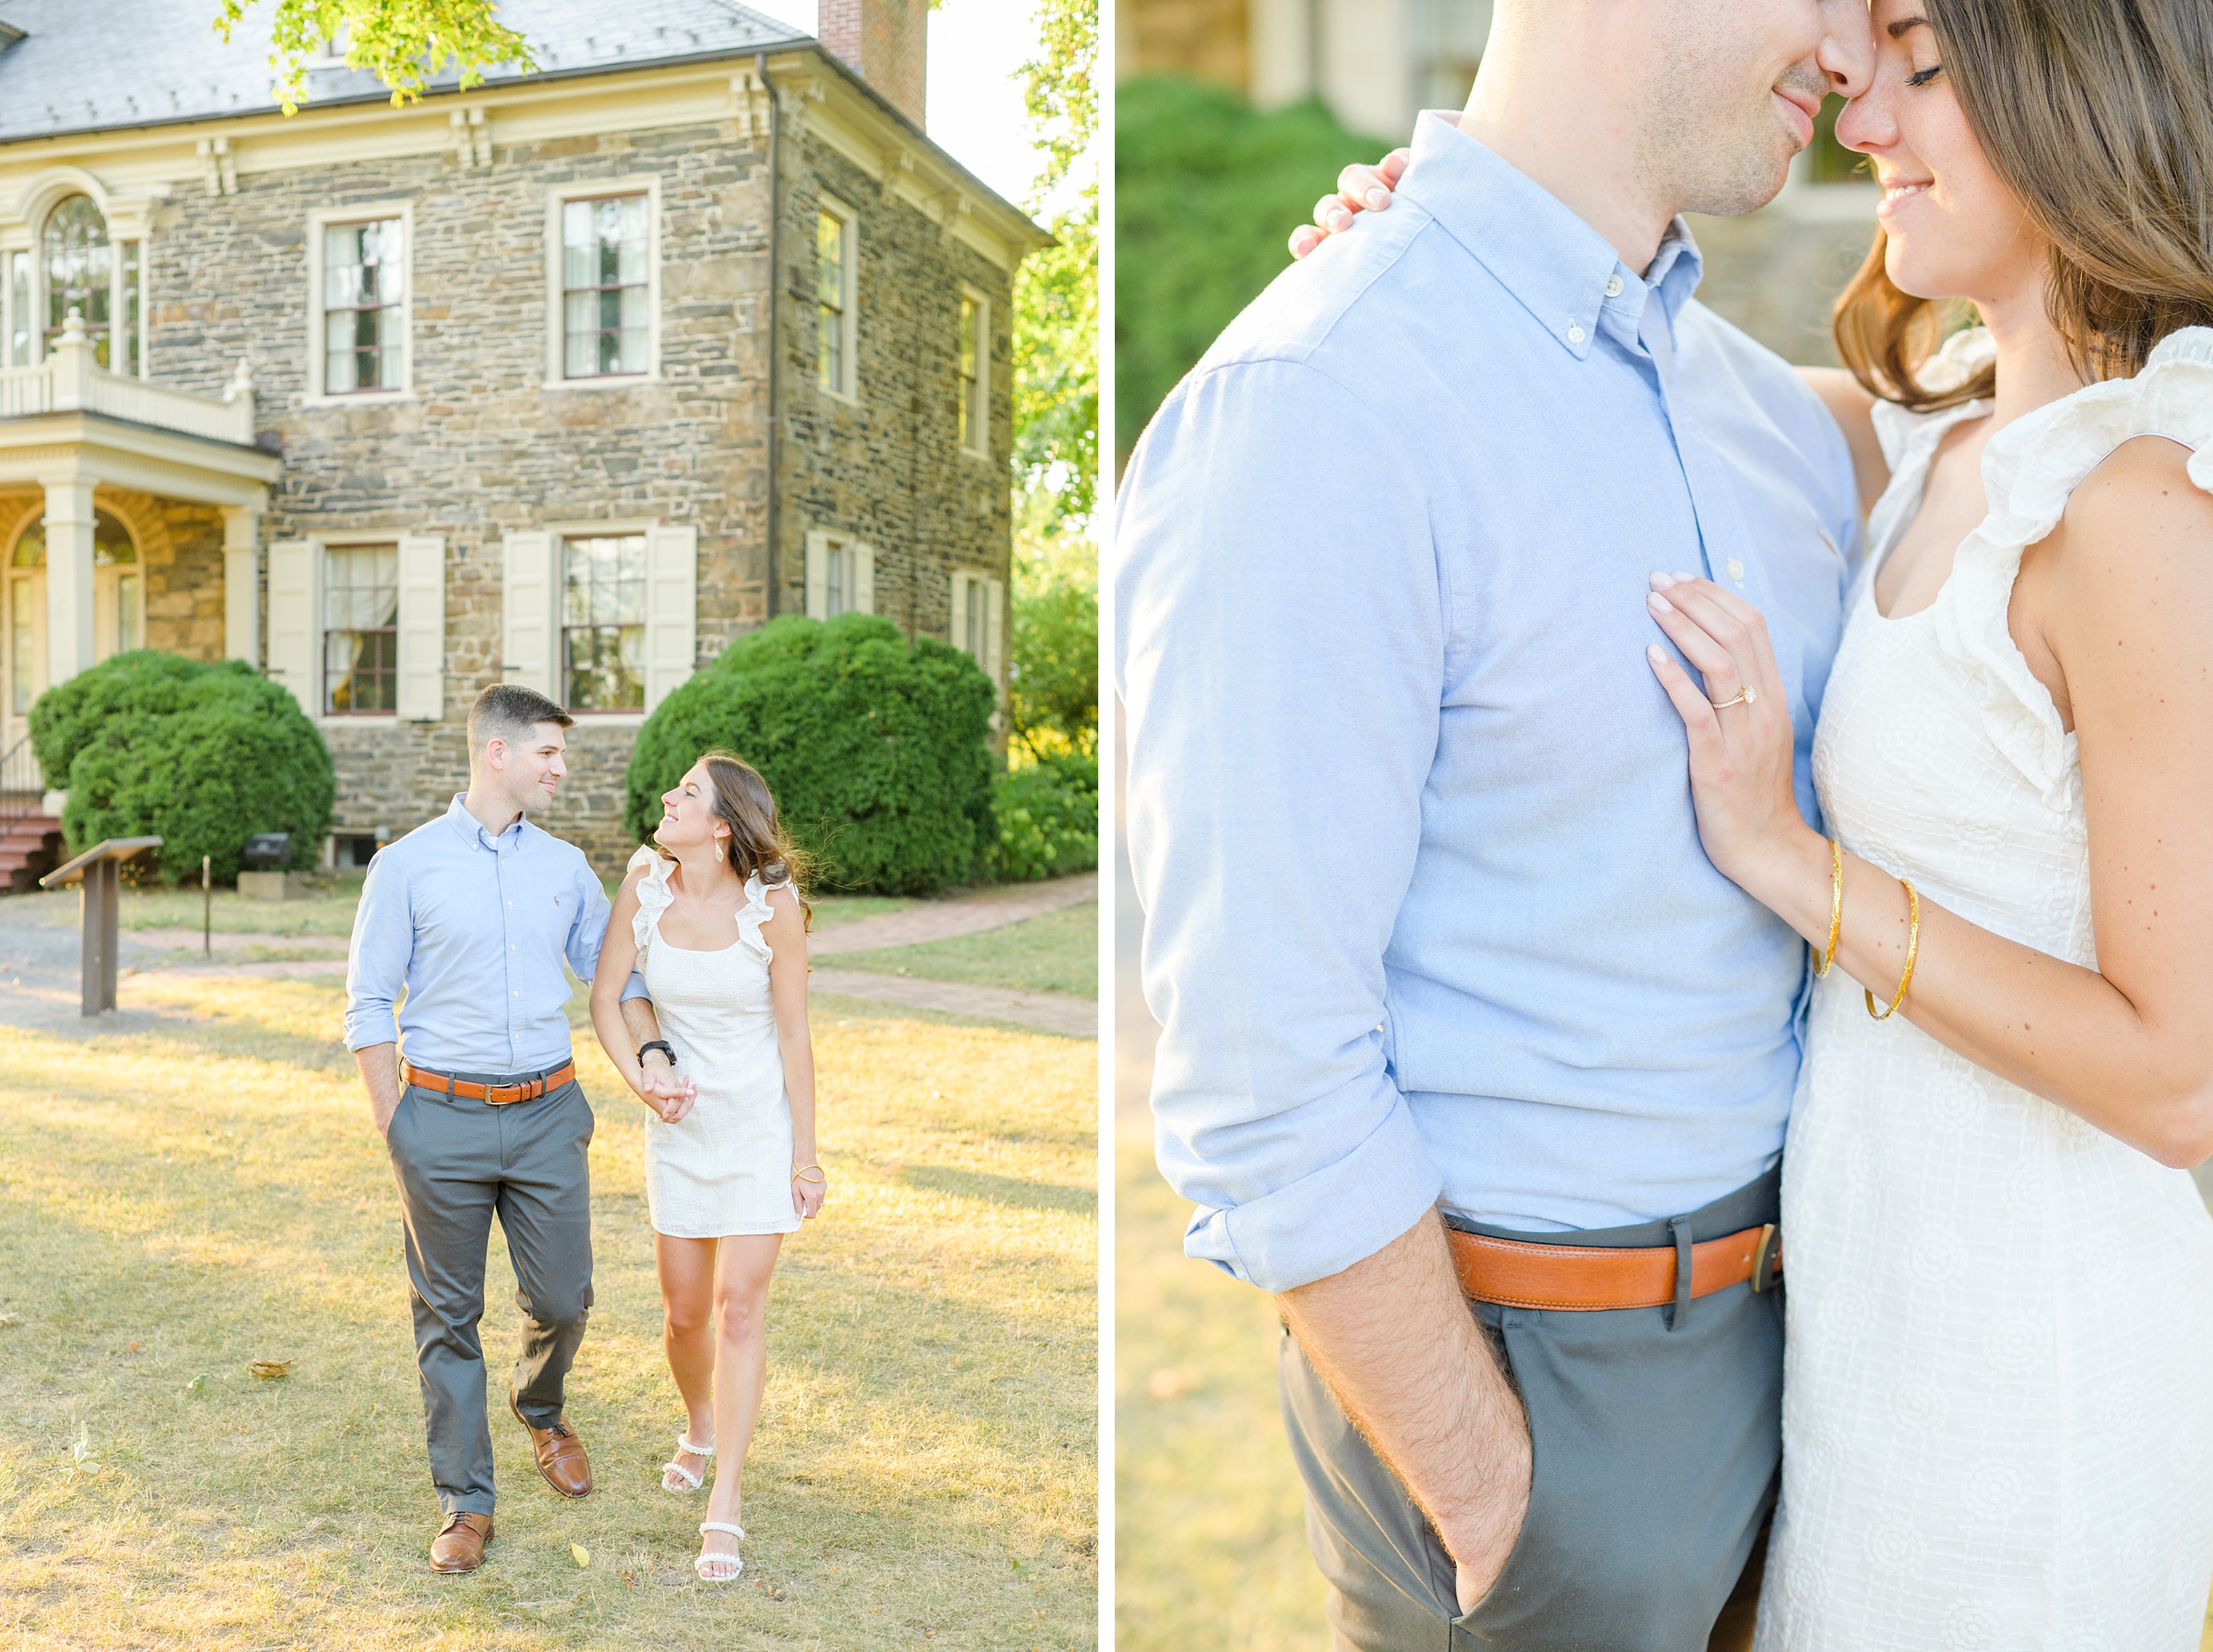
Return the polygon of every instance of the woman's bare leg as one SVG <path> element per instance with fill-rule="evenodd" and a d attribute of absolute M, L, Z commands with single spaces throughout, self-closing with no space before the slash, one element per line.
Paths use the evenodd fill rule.
<path fill-rule="evenodd" d="M 760 1410 L 765 1378 L 764 1310 L 782 1234 L 729 1235 L 719 1241 L 718 1275 L 716 1286 L 716 1328 L 714 1397 L 719 1465 L 709 1503 L 707 1519 L 740 1525 L 742 1469 Z M 737 1541 L 723 1532 L 704 1533 L 703 1553 L 736 1553 Z"/>
<path fill-rule="evenodd" d="M 714 1304 L 717 1240 L 675 1237 L 656 1233 L 656 1259 L 664 1303 L 664 1347 L 669 1365 L 687 1410 L 687 1438 L 703 1445 L 715 1445 L 715 1368 Z M 679 1452 L 675 1459 L 704 1479 L 707 1459 L 693 1454 Z"/>

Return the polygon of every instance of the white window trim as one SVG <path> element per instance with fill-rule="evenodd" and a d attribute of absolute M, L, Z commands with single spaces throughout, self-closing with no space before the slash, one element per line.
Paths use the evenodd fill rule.
<path fill-rule="evenodd" d="M 310 716 L 319 728 L 353 727 L 390 727 L 408 721 L 399 711 L 333 714 L 322 708 L 327 687 L 322 677 L 325 667 L 325 553 L 330 549 L 367 544 L 390 544 L 396 549 L 401 538 L 413 537 L 408 529 L 323 531 L 305 537 L 312 545 L 313 574 L 311 586 L 314 688 L 317 708 Z M 387 400 L 396 398 L 385 393 L 364 393 L 363 400 L 373 394 Z M 356 399 L 343 395 L 330 399 L 341 402 Z"/>
<path fill-rule="evenodd" d="M 562 655 L 561 649 L 563 557 L 565 540 L 572 537 L 613 537 L 647 534 L 671 525 L 660 516 L 647 516 L 632 518 L 584 519 L 538 523 L 518 531 L 547 534 L 549 609 L 547 649 L 549 689 L 541 690 L 574 719 L 575 729 L 638 729 L 655 709 L 651 704 L 640 711 L 574 711 L 566 707 L 561 690 Z M 505 649 L 504 618 L 503 614 L 502 648 Z"/>
<path fill-rule="evenodd" d="M 851 406 L 859 405 L 858 364 L 858 271 L 860 256 L 858 211 L 825 193 L 817 197 L 818 211 L 839 218 L 844 226 L 845 266 L 842 276 L 843 385 L 832 386 L 822 384 L 819 361 L 812 384 L 818 392 Z M 811 311 L 816 302 L 811 297 Z"/>
<path fill-rule="evenodd" d="M 636 174 L 563 183 L 547 187 L 544 230 L 547 331 L 544 389 L 561 391 L 620 390 L 661 379 L 661 223 L 660 182 L 658 174 Z M 562 208 L 569 200 L 640 192 L 647 197 L 648 242 L 647 253 L 648 324 L 646 369 L 640 373 L 565 378 L 565 328 L 563 273 Z"/>
<path fill-rule="evenodd" d="M 813 529 L 806 533 L 805 611 L 807 617 L 822 621 L 833 617 L 826 612 L 827 602 L 826 555 L 834 549 L 849 549 L 853 553 L 853 580 L 856 601 L 844 611 L 874 615 L 874 548 L 857 535 L 835 530 Z"/>
<path fill-rule="evenodd" d="M 372 405 L 416 400 L 412 369 L 412 307 L 415 287 L 412 202 L 400 200 L 314 208 L 306 220 L 308 282 L 305 392 L 302 405 L 312 407 Z M 331 393 L 325 390 L 324 230 L 330 225 L 387 218 L 400 219 L 403 248 L 402 293 L 399 307 L 401 385 L 395 389 Z M 342 542 L 326 535 L 329 543 Z"/>
<path fill-rule="evenodd" d="M 19 245 L 11 241 L 0 244 L 0 372 L 11 366 L 38 365 L 46 358 L 42 322 L 46 301 L 42 237 L 48 217 L 69 196 L 81 193 L 92 199 L 109 230 L 111 365 L 105 370 L 120 377 L 150 378 L 150 235 L 134 223 L 136 233 L 120 236 L 116 231 L 115 214 L 104 195 L 92 188 L 71 187 L 50 193 L 28 226 L 29 239 Z M 125 309 L 123 246 L 135 242 L 138 247 L 139 301 L 136 332 L 138 370 L 133 374 L 115 363 L 115 346 L 123 336 L 120 318 Z M 9 255 L 20 255 L 26 262 L 28 318 L 16 315 Z M 17 324 L 26 327 L 29 361 L 11 363 L 6 355 Z"/>
<path fill-rule="evenodd" d="M 988 461 L 991 459 L 992 359 L 992 313 L 989 296 L 964 283 L 959 293 L 976 306 L 977 394 L 982 407 L 972 410 L 972 435 L 978 444 L 959 443 L 960 451 L 970 458 Z M 956 344 L 955 367 L 958 380 L 958 359 Z"/>

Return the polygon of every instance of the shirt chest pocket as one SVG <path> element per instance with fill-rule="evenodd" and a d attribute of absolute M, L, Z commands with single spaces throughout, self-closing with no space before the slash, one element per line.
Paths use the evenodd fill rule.
<path fill-rule="evenodd" d="M 541 888 L 534 890 L 511 883 L 502 894 L 508 943 L 517 956 L 543 962 L 557 970 L 579 908 L 579 898 L 569 889 L 550 892 Z"/>

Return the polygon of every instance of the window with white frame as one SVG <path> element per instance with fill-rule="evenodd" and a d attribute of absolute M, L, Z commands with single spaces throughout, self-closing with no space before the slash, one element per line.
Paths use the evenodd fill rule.
<path fill-rule="evenodd" d="M 958 401 L 957 422 L 959 445 L 970 454 L 988 454 L 988 449 L 989 315 L 988 300 L 972 292 L 964 292 L 960 300 L 960 336 L 958 352 Z"/>
<path fill-rule="evenodd" d="M 573 380 L 645 374 L 651 364 L 652 265 L 651 200 L 644 191 L 565 199 L 561 206 L 562 259 L 562 377 Z"/>
<path fill-rule="evenodd" d="M 817 211 L 816 277 L 818 385 L 848 400 L 857 397 L 856 338 L 857 335 L 857 240 L 855 218 L 848 208 L 825 201 Z"/>
<path fill-rule="evenodd" d="M 380 714 L 401 721 L 437 722 L 444 717 L 445 667 L 445 539 L 440 535 L 368 533 L 278 541 L 268 548 L 266 669 L 311 716 L 329 718 Z"/>
<path fill-rule="evenodd" d="M 104 215 L 90 196 L 73 193 L 55 203 L 41 218 L 32 249 L 0 254 L 0 367 L 30 366 L 42 360 L 58 341 L 72 309 L 77 312 L 100 367 L 120 373 L 145 377 L 144 244 L 136 238 L 112 242 Z"/>
<path fill-rule="evenodd" d="M 971 655 L 997 686 L 1000 682 L 1002 664 L 1000 639 L 1003 629 L 1005 585 L 1000 578 L 976 572 L 957 569 L 950 576 L 948 639 L 953 645 Z"/>
<path fill-rule="evenodd" d="M 825 620 L 846 612 L 873 613 L 873 549 L 851 536 L 819 530 L 808 534 L 806 568 L 808 617 Z"/>
<path fill-rule="evenodd" d="M 612 520 L 562 524 L 507 534 L 503 544 L 503 680 L 533 689 L 577 712 L 617 719 L 650 713 L 695 667 L 698 530 L 693 525 Z"/>
<path fill-rule="evenodd" d="M 329 715 L 390 714 L 397 709 L 398 545 L 395 542 L 336 545 L 325 547 L 323 712 Z"/>
<path fill-rule="evenodd" d="M 562 702 L 571 712 L 642 711 L 645 702 L 645 666 L 647 569 L 645 535 L 566 535 L 562 541 Z"/>
<path fill-rule="evenodd" d="M 322 231 L 324 393 L 334 395 L 403 388 L 406 270 L 405 220 L 396 216 L 324 224 Z"/>

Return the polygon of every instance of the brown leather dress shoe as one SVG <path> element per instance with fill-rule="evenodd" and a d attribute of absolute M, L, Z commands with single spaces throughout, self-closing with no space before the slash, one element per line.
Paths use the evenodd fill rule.
<path fill-rule="evenodd" d="M 466 1573 L 477 1569 L 482 1563 L 484 1548 L 493 1538 L 493 1520 L 490 1515 L 468 1512 L 449 1513 L 430 1549 L 431 1565 L 434 1573 Z"/>
<path fill-rule="evenodd" d="M 562 1415 L 551 1428 L 542 1429 L 531 1425 L 519 1410 L 515 1391 L 510 1385 L 510 1409 L 530 1435 L 538 1469 L 550 1486 L 565 1496 L 576 1499 L 591 1493 L 592 1481 L 585 1449 Z"/>

